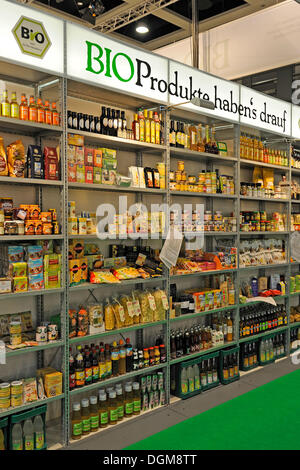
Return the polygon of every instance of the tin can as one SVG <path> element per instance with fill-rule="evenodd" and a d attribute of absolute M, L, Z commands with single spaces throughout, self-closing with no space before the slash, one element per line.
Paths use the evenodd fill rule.
<path fill-rule="evenodd" d="M 14 407 L 22 406 L 23 402 L 23 398 L 21 393 L 20 395 L 15 395 L 11 396 L 11 406 Z"/>
<path fill-rule="evenodd" d="M 184 171 L 184 161 L 178 161 L 177 164 L 177 170 L 181 172 Z"/>
<path fill-rule="evenodd" d="M 10 399 L 11 387 L 10 383 L 1 383 L 0 386 L 0 399 Z"/>
<path fill-rule="evenodd" d="M 47 333 L 48 337 L 48 341 L 53 341 L 57 340 L 58 336 L 58 328 L 56 324 L 50 324 L 49 326 L 48 324 L 48 329 Z"/>
<path fill-rule="evenodd" d="M 18 395 L 22 395 L 23 391 L 23 384 L 22 380 L 19 380 L 11 382 L 11 395 L 13 396 Z"/>
<path fill-rule="evenodd" d="M 10 334 L 10 345 L 12 346 L 16 346 L 22 343 L 22 337 L 21 333 L 16 333 L 18 334 Z"/>
<path fill-rule="evenodd" d="M 42 326 L 37 326 L 36 331 L 36 341 L 39 342 L 47 342 L 47 326 L 41 325 Z"/>

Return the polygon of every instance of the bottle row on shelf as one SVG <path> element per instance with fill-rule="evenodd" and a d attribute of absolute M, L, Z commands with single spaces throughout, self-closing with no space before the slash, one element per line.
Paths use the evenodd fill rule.
<path fill-rule="evenodd" d="M 81 399 L 81 402 L 77 402 L 73 403 L 71 420 L 72 434 L 72 439 L 77 440 L 84 436 L 103 428 L 120 423 L 125 418 L 130 418 L 148 410 L 166 404 L 165 381 L 163 372 L 157 372 L 157 374 L 148 375 L 143 377 L 139 381 L 120 383 L 108 388 L 99 390 L 98 399 L 96 395 Z"/>
<path fill-rule="evenodd" d="M 247 159 L 274 165 L 283 166 L 288 167 L 288 157 L 287 152 L 279 149 L 275 149 L 265 146 L 263 142 L 257 137 L 252 137 L 249 135 L 241 134 L 240 139 L 240 159 Z"/>
<path fill-rule="evenodd" d="M 283 305 L 279 305 L 275 306 L 261 303 L 256 306 L 250 306 L 241 308 L 240 317 L 239 332 L 240 338 L 244 338 L 250 336 L 269 331 L 288 325 L 288 319 L 287 314 Z"/>
<path fill-rule="evenodd" d="M 239 265 L 241 268 L 250 266 L 271 265 L 277 264 L 281 264 L 286 262 L 286 245 L 284 240 L 269 238 L 268 239 L 258 240 L 241 240 L 240 242 Z"/>
<path fill-rule="evenodd" d="M 142 348 L 133 348 L 128 337 L 125 343 L 121 339 L 118 344 L 115 340 L 111 345 L 107 343 L 98 345 L 92 344 L 91 346 L 85 345 L 85 347 L 77 346 L 77 352 L 74 358 L 70 347 L 69 364 L 69 387 L 71 391 L 77 388 L 83 387 L 98 382 L 103 381 L 111 377 L 116 377 L 142 369 L 165 363 L 167 359 L 165 346 L 161 337 L 155 340 L 155 345 Z"/>

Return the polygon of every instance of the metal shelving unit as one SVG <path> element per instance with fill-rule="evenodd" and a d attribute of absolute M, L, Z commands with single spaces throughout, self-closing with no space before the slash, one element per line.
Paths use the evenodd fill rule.
<path fill-rule="evenodd" d="M 300 203 L 300 201 L 282 199 L 250 198 L 239 195 L 241 169 L 255 167 L 272 168 L 275 172 L 288 174 L 290 180 L 292 174 L 300 174 L 300 170 L 249 160 L 240 159 L 240 124 L 230 125 L 234 145 L 231 157 L 170 147 L 169 142 L 170 118 L 177 113 L 167 108 L 163 108 L 164 122 L 164 140 L 167 145 L 155 145 L 70 129 L 67 125 L 67 100 L 72 94 L 72 81 L 59 77 L 58 82 L 60 98 L 62 122 L 60 126 L 56 128 L 0 117 L 0 130 L 28 136 L 38 144 L 46 137 L 59 139 L 61 164 L 61 181 L 56 181 L 0 176 L 0 185 L 18 185 L 28 189 L 28 185 L 35 188 L 35 201 L 42 205 L 48 204 L 43 195 L 44 189 L 53 187 L 60 192 L 62 234 L 47 236 L 0 236 L 0 241 L 5 242 L 16 241 L 57 240 L 62 242 L 63 268 L 62 288 L 4 294 L 0 296 L 1 301 L 32 297 L 36 300 L 37 322 L 43 321 L 45 313 L 44 302 L 44 295 L 57 295 L 60 301 L 61 323 L 61 339 L 55 342 L 24 349 L 6 352 L 8 359 L 31 353 L 36 353 L 38 367 L 43 365 L 45 350 L 62 349 L 62 365 L 64 392 L 61 396 L 41 400 L 1 412 L 0 417 L 6 416 L 44 404 L 58 401 L 62 402 L 61 412 L 64 446 L 70 442 L 70 398 L 125 380 L 163 369 L 165 373 L 167 403 L 170 403 L 170 367 L 183 361 L 199 357 L 208 353 L 244 343 L 248 339 L 239 339 L 239 328 L 240 310 L 243 306 L 255 304 L 251 302 L 242 305 L 238 304 L 241 275 L 253 270 L 284 269 L 287 277 L 288 291 L 291 263 L 199 272 L 188 274 L 171 276 L 166 269 L 161 277 L 146 279 L 140 278 L 121 282 L 117 284 L 95 284 L 87 283 L 72 287 L 68 285 L 68 242 L 72 239 L 97 240 L 97 235 L 68 235 L 68 207 L 69 193 L 74 190 L 89 191 L 92 198 L 93 190 L 108 193 L 130 193 L 134 195 L 137 202 L 143 202 L 143 196 L 160 196 L 165 204 L 169 204 L 173 195 L 177 201 L 181 197 L 203 199 L 207 209 L 212 211 L 217 203 L 230 206 L 235 217 L 239 220 L 241 204 L 257 201 L 261 208 L 262 204 L 275 203 L 284 204 L 289 215 L 293 204 Z M 107 289 L 115 292 L 116 288 L 145 288 L 157 284 L 162 285 L 169 297 L 171 283 L 232 273 L 235 284 L 235 305 L 194 314 L 189 314 L 174 318 L 167 317 L 164 321 L 133 325 L 133 326 L 70 339 L 68 311 L 74 293 Z M 110 378 L 69 392 L 69 346 L 127 333 L 134 332 L 136 343 L 142 344 L 145 331 L 159 326 L 163 328 L 168 362 L 120 376 Z M 161 156 L 166 166 L 166 189 L 128 188 L 110 185 L 68 182 L 67 147 L 67 133 L 75 133 L 84 137 L 85 143 L 112 148 L 134 154 L 137 166 L 143 166 L 144 160 L 150 155 Z M 170 347 L 170 329 L 180 321 L 187 321 L 229 311 L 233 312 L 234 324 L 234 341 L 171 360 Z M 208 171 L 212 171 L 217 164 L 233 168 L 235 187 L 235 195 L 170 191 L 168 177 L 173 159 L 179 159 L 197 164 L 205 165 Z M 216 238 L 232 238 L 234 246 L 239 246 L 242 237 L 264 237 L 283 236 L 288 241 L 291 231 L 273 232 L 240 232 L 239 227 L 237 232 L 204 232 L 204 239 L 208 251 L 212 250 Z M 123 95 L 121 89 L 119 93 L 111 92 L 109 100 L 117 106 L 119 94 L 126 100 L 130 110 L 136 107 L 137 98 L 131 103 L 132 97 Z M 300 296 L 299 292 L 276 297 L 275 300 L 284 301 L 288 312 L 290 308 L 290 298 Z M 178 118 L 191 122 L 195 121 L 195 114 L 182 110 Z M 296 327 L 296 323 L 289 324 L 273 332 L 285 331 L 288 337 L 290 329 Z M 45 91 L 47 81 L 43 76 L 43 81 L 34 83 L 38 94 L 41 82 Z M 213 117 L 208 117 L 198 113 L 199 121 L 203 118 L 210 123 L 215 121 Z M 289 354 L 289 338 L 287 338 L 286 351 Z M 249 340 L 263 336 L 263 334 L 249 337 Z M 81 82 L 82 89 L 91 86 Z M 102 89 L 96 86 L 98 98 Z M 289 245 L 286 259 L 290 259 Z M 109 241 L 122 241 L 121 237 Z M 286 227 L 290 227 L 289 216 Z M 149 101 L 144 106 L 154 104 Z M 88 92 L 81 95 L 89 97 Z M 51 75 L 49 82 L 54 79 Z M 136 243 L 142 243 L 141 239 Z"/>

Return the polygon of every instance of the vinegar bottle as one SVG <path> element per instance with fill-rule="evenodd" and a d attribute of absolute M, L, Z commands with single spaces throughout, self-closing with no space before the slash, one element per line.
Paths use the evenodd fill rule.
<path fill-rule="evenodd" d="M 81 400 L 82 414 L 81 412 L 82 420 L 82 433 L 83 435 L 87 435 L 90 433 L 91 427 L 90 415 L 89 404 L 89 400 L 85 398 Z"/>
<path fill-rule="evenodd" d="M 95 396 L 91 396 L 89 402 L 90 400 L 90 426 L 91 432 L 94 432 L 98 430 L 99 426 L 99 416 L 97 402 L 97 397 Z"/>
<path fill-rule="evenodd" d="M 140 386 L 139 382 L 133 382 L 132 389 L 133 387 L 133 414 L 136 415 L 140 414 L 141 408 L 141 401 Z"/>
<path fill-rule="evenodd" d="M 121 421 L 124 417 L 124 397 L 123 393 L 122 386 L 121 384 L 116 384 L 116 393 L 118 412 L 118 421 Z"/>
<path fill-rule="evenodd" d="M 113 390 L 109 392 L 109 400 L 108 404 L 109 416 L 109 423 L 112 425 L 116 424 L 118 420 L 118 409 L 116 396 L 116 392 Z"/>
<path fill-rule="evenodd" d="M 33 425 L 34 431 L 34 437 L 35 449 L 38 450 L 42 449 L 44 446 L 44 424 L 41 415 L 37 415 L 34 419 Z"/>
<path fill-rule="evenodd" d="M 77 402 L 73 404 L 72 423 L 72 439 L 77 440 L 81 439 L 82 433 L 82 424 L 81 409 L 80 404 L 81 403 Z"/>
<path fill-rule="evenodd" d="M 134 120 L 132 124 L 132 128 L 134 135 L 134 139 L 138 141 L 140 140 L 140 124 L 138 120 L 138 115 L 136 114 L 134 114 Z"/>
<path fill-rule="evenodd" d="M 100 428 L 104 428 L 107 427 L 108 423 L 108 419 L 109 419 L 108 415 L 108 411 L 107 396 L 105 392 L 101 391 L 100 390 L 99 397 L 99 409 L 98 407 L 99 418 Z"/>

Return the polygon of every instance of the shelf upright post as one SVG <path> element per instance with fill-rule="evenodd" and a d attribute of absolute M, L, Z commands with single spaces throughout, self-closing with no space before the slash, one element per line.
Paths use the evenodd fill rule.
<path fill-rule="evenodd" d="M 165 124 L 164 127 L 164 139 L 165 149 L 164 153 L 165 173 L 165 178 L 166 192 L 164 196 L 164 201 L 168 208 L 170 205 L 170 187 L 169 183 L 170 163 L 170 144 L 169 140 L 170 120 L 170 111 L 167 109 L 165 109 L 162 114 L 163 120 Z M 170 304 L 167 312 L 166 335 L 165 342 L 167 362 L 166 373 L 166 402 L 169 406 L 170 402 L 170 386 L 171 382 L 170 377 L 171 374 L 170 369 L 170 333 Z M 164 285 L 166 292 L 168 303 L 170 303 L 170 271 L 164 266 L 164 274 L 166 278 L 166 281 L 164 281 Z M 166 218 L 167 230 L 170 223 L 170 220 Z"/>
<path fill-rule="evenodd" d="M 237 272 L 234 274 L 236 283 L 235 288 L 235 294 L 236 312 L 234 326 L 234 337 L 239 347 L 239 334 L 240 312 L 240 303 L 239 299 L 240 279 L 239 259 L 240 251 L 240 211 L 241 207 L 240 192 L 240 175 L 241 171 L 240 160 L 240 138 L 241 132 L 240 125 L 236 124 L 234 127 L 234 154 L 237 160 L 235 164 L 235 170 L 234 174 L 235 182 L 235 193 L 237 194 L 237 198 L 234 202 L 235 210 L 235 215 L 237 223 L 236 245 L 237 247 Z"/>
<path fill-rule="evenodd" d="M 291 194 L 291 190 L 290 192 L 288 204 L 287 225 L 286 230 L 287 228 L 287 239 L 286 237 L 287 245 L 286 249 L 287 255 L 287 263 L 288 261 L 287 275 L 288 279 L 286 280 L 287 290 L 288 296 L 286 300 L 287 315 L 288 323 L 288 328 L 286 332 L 285 347 L 286 354 L 289 358 L 290 352 L 290 334 L 291 330 L 290 317 L 291 299 L 290 294 L 290 288 L 291 266 L 291 252 L 290 248 L 291 236 L 291 217 L 292 209 Z M 291 186 L 292 179 L 291 158 L 291 147 L 290 142 L 287 142 L 288 167 L 288 180 Z"/>

